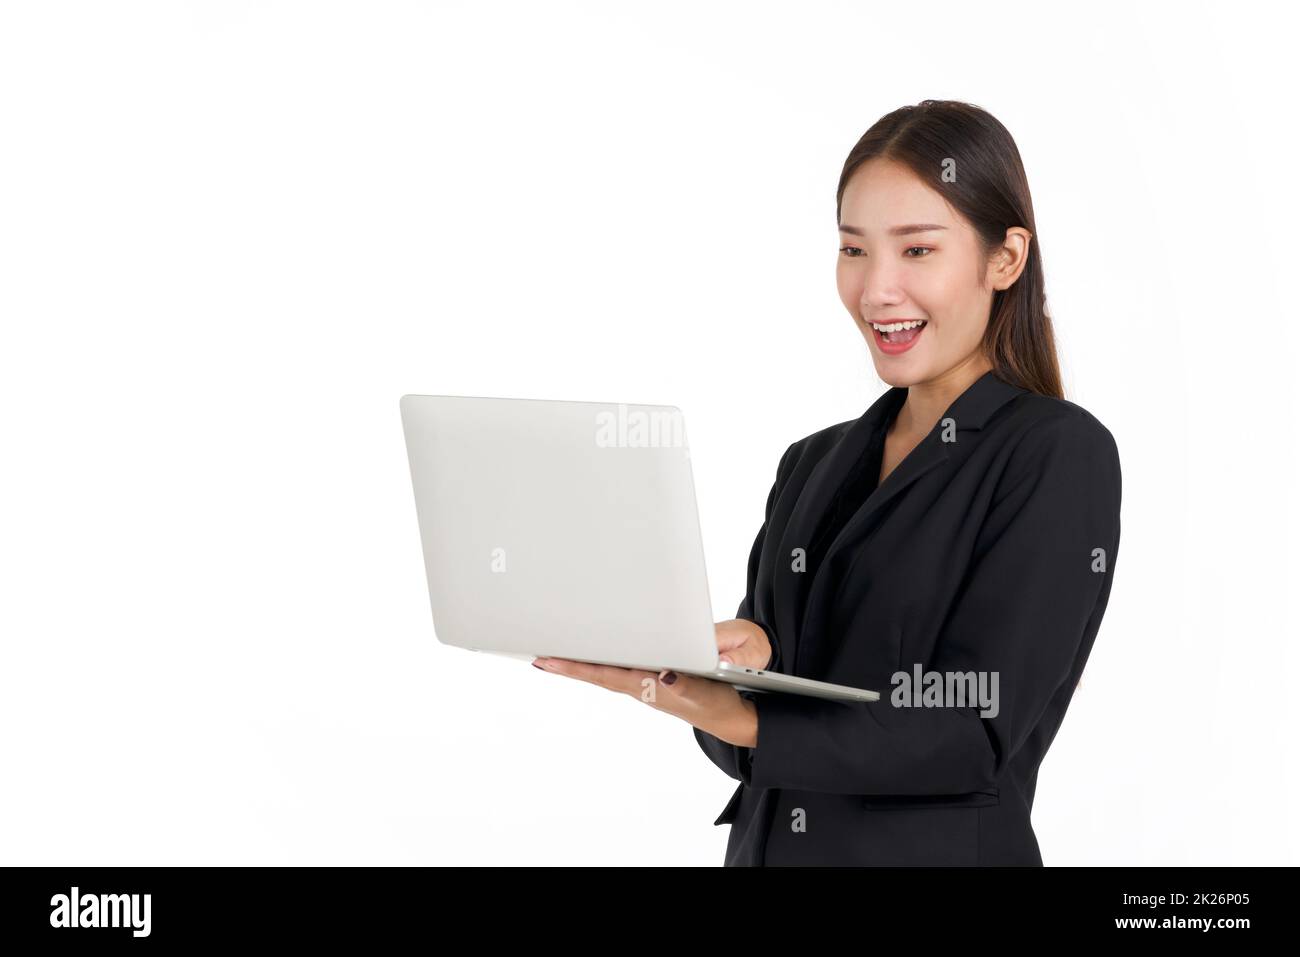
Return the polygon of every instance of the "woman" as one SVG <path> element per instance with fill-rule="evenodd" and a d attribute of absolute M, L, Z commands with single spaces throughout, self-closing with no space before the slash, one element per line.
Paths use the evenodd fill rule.
<path fill-rule="evenodd" d="M 1120 532 L 1121 467 L 1112 434 L 1088 412 L 1063 398 L 1030 195 L 1017 147 L 1006 129 L 983 110 L 959 102 L 927 101 L 882 117 L 859 141 L 845 163 L 837 194 L 839 294 L 889 389 L 859 419 L 827 428 L 791 444 L 782 458 L 749 563 L 747 593 L 734 619 L 716 625 L 720 656 L 740 664 L 883 692 L 878 703 L 846 703 L 786 694 L 760 694 L 690 675 L 660 674 L 650 705 L 691 722 L 701 749 L 740 786 L 715 823 L 731 823 L 726 864 L 1042 865 L 1030 818 L 1037 772 L 1077 686 L 1107 604 Z M 654 673 L 538 658 L 537 666 L 645 699 L 642 681 Z"/>

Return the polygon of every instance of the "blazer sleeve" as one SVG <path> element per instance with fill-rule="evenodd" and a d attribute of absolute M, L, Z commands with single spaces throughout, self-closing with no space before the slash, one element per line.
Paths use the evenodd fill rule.
<path fill-rule="evenodd" d="M 1050 711 L 1037 745 L 1045 750 L 1077 684 L 1076 659 L 1082 647 L 1089 649 L 1107 603 L 1118 545 L 1121 478 L 1118 451 L 1110 431 L 1085 412 L 1045 421 L 1029 430 L 1011 454 L 976 541 L 969 570 L 946 617 L 926 671 L 998 673 L 997 713 L 981 717 L 980 707 L 895 707 L 892 694 L 870 703 L 833 701 L 783 694 L 757 695 L 758 731 L 750 762 L 736 764 L 742 782 L 756 788 L 781 788 L 868 795 L 961 794 L 990 788 Z"/>
<path fill-rule="evenodd" d="M 791 457 L 792 444 L 783 455 L 778 466 L 776 478 L 769 493 L 765 509 L 765 518 L 753 544 L 748 562 L 746 593 L 734 617 L 754 622 L 764 629 L 772 649 L 772 658 L 766 670 L 779 671 L 779 646 L 770 627 L 755 615 L 754 600 L 759 565 L 768 526 L 776 499 L 785 482 L 787 465 Z M 742 768 L 747 772 L 753 749 L 733 745 L 697 728 L 693 728 L 697 741 L 704 752 L 720 769 L 736 780 L 742 780 Z M 751 693 L 740 691 L 743 696 L 752 697 Z"/>

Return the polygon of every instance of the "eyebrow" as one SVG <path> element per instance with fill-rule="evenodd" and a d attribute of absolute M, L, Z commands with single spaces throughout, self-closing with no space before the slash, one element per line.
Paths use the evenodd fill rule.
<path fill-rule="evenodd" d="M 892 227 L 886 232 L 892 236 L 901 236 L 930 231 L 946 230 L 947 227 L 936 224 L 910 224 Z M 858 236 L 865 236 L 864 231 L 858 227 L 842 224 L 838 227 L 840 232 Z"/>

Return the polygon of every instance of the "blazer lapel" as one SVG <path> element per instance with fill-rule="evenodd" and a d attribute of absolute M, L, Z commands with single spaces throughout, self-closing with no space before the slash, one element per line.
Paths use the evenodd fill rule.
<path fill-rule="evenodd" d="M 952 441 L 944 441 L 946 422 L 951 418 L 958 442 L 962 432 L 978 432 L 1001 406 L 1026 390 L 1001 381 L 990 371 L 979 378 L 951 404 L 936 424 L 862 504 L 834 538 L 819 565 L 808 574 L 792 573 L 787 565 L 779 571 L 774 597 L 779 637 L 790 636 L 793 646 L 791 675 L 800 673 L 800 639 L 810 613 L 822 610 L 825 591 L 831 584 L 829 575 L 820 573 L 830 565 L 836 552 L 859 539 L 874 515 L 924 475 L 949 461 Z M 816 465 L 801 493 L 782 537 L 778 563 L 791 562 L 793 548 L 808 548 L 816 525 L 877 429 L 886 427 L 906 399 L 907 389 L 894 387 L 887 390 L 847 432 L 837 445 Z M 802 615 L 797 615 L 798 599 L 804 588 L 808 589 Z"/>
<path fill-rule="evenodd" d="M 798 635 L 796 615 L 804 589 L 810 587 L 809 574 L 792 571 L 794 548 L 809 549 L 818 522 L 851 469 L 863 453 L 874 432 L 893 416 L 906 398 L 907 388 L 892 387 L 880 396 L 858 420 L 850 424 L 844 435 L 814 467 L 803 486 L 785 527 L 776 557 L 776 578 L 773 599 L 778 638 L 789 648 Z M 782 660 L 792 661 L 783 648 Z"/>

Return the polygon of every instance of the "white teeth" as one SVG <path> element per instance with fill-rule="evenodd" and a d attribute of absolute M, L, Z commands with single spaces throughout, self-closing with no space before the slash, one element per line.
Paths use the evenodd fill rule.
<path fill-rule="evenodd" d="M 923 321 L 913 321 L 884 325 L 875 323 L 871 323 L 872 327 L 878 331 L 883 332 L 894 332 L 909 329 L 916 328 L 926 323 Z"/>

